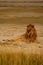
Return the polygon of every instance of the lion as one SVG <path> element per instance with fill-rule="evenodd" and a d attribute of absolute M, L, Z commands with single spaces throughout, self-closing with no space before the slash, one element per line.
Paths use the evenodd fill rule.
<path fill-rule="evenodd" d="M 27 42 L 35 42 L 37 39 L 37 33 L 35 28 L 34 25 L 30 24 L 28 26 L 27 24 L 26 32 L 22 35 L 18 37 L 15 39 L 8 40 L 6 41 L 16 42 L 17 42 L 17 43 L 21 41 L 25 42 L 29 41 Z"/>
<path fill-rule="evenodd" d="M 27 28 L 25 34 L 24 34 L 14 40 L 18 42 L 20 41 L 24 41 L 27 42 L 27 41 L 31 42 L 35 42 L 37 39 L 37 33 L 35 28 L 34 25 L 30 24 L 26 26 L 28 27 Z"/>
<path fill-rule="evenodd" d="M 26 38 L 29 39 L 30 42 L 34 42 L 37 38 L 37 33 L 35 28 L 34 25 L 31 24 L 27 26 Z"/>

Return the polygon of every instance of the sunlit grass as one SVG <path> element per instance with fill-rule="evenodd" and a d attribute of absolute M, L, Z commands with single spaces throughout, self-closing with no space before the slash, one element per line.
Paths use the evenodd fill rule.
<path fill-rule="evenodd" d="M 7 42 L 5 45 L 3 42 L 2 46 L 0 43 L 0 65 L 43 65 L 43 54 L 41 52 L 40 54 L 34 53 L 27 53 L 23 52 L 22 46 L 20 49 L 17 47 L 13 45 L 9 45 L 9 43 L 7 46 Z M 29 52 L 28 50 L 27 52 Z"/>

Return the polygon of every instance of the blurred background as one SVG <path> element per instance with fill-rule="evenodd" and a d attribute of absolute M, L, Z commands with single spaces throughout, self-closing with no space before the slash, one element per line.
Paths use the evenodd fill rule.
<path fill-rule="evenodd" d="M 0 6 L 43 6 L 43 0 L 0 0 Z"/>
<path fill-rule="evenodd" d="M 38 36 L 42 38 L 43 36 L 43 0 L 0 0 L 0 40 L 2 41 L 4 39 L 9 39 L 14 38 L 21 35 L 25 33 L 26 29 L 26 26 L 29 24 L 34 24 L 38 34 Z"/>

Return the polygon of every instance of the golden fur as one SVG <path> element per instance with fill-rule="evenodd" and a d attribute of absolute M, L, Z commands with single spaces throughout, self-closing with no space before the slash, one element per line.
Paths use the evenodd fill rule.
<path fill-rule="evenodd" d="M 35 41 L 37 37 L 37 33 L 35 28 L 33 24 L 32 26 L 31 24 L 27 26 L 26 37 L 28 39 L 30 40 L 28 41 L 34 42 Z"/>
<path fill-rule="evenodd" d="M 30 42 L 35 42 L 37 37 L 37 33 L 35 28 L 33 24 L 32 26 L 31 24 L 27 26 L 27 29 L 25 34 L 21 36 L 14 40 L 18 42 L 21 41 L 27 41 L 28 40 Z"/>

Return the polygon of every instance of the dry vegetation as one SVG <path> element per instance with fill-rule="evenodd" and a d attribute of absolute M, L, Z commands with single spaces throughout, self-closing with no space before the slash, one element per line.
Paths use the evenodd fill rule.
<path fill-rule="evenodd" d="M 16 46 L 12 44 L 10 45 L 6 43 L 7 44 L 1 44 L 0 47 L 0 65 L 43 65 L 43 48 L 42 50 L 43 47 L 38 44 L 39 45 L 35 44 L 30 44 L 25 46 L 25 47 L 21 45 L 22 46 L 16 45 Z M 25 44 L 24 43 L 24 45 L 25 45 Z M 28 46 L 29 46 L 29 47 L 28 48 Z M 40 51 L 39 52 L 39 50 L 40 50 Z"/>
<path fill-rule="evenodd" d="M 43 65 L 43 43 L 42 45 L 40 44 L 35 44 L 37 43 L 33 44 L 23 44 L 23 46 L 21 42 L 21 45 L 17 44 L 13 42 L 7 43 L 9 42 L 2 43 L 1 41 L 0 43 L 0 65 Z M 41 23 L 43 23 L 43 17 L 43 16 L 39 17 L 20 17 L 12 16 L 14 17 L 10 16 L 12 17 L 8 16 L 8 15 L 12 14 L 10 15 L 14 14 L 14 16 L 16 12 L 17 13 L 21 12 L 19 13 L 24 12 L 32 12 L 39 13 L 43 13 L 43 8 L 39 7 L 0 7 L 0 23 L 6 23 L 4 22 L 9 23 L 10 22 L 11 24 L 12 22 L 15 23 L 19 24 L 16 22 L 23 23 L 23 25 L 25 21 L 26 24 L 31 22 L 32 23 L 37 23 L 35 22 Z M 42 22 L 41 22 L 41 21 L 42 21 Z"/>
<path fill-rule="evenodd" d="M 18 7 L 16 6 L 16 7 L 0 7 L 0 21 L 2 24 L 3 22 L 8 22 L 9 23 L 10 22 L 10 23 L 13 22 L 13 23 L 17 23 L 18 21 L 19 23 L 24 23 L 25 22 L 25 23 L 29 23 L 30 22 L 30 23 L 34 23 L 35 22 L 36 23 L 36 22 L 40 22 L 43 23 L 42 21 L 43 21 L 43 8 L 42 7 L 34 7 L 32 6 L 32 7 L 26 7 L 25 6 L 23 7 L 22 6 L 21 7 L 20 6 Z M 36 13 L 35 15 L 40 15 L 41 14 L 42 16 L 38 17 L 36 16 L 36 17 L 34 17 L 34 13 Z M 33 13 L 32 17 L 30 14 Z M 28 15 L 26 15 L 26 12 Z M 25 14 L 24 16 L 23 14 Z M 31 13 L 29 14 L 29 13 Z M 18 16 L 19 15 L 19 16 Z M 29 16 L 30 15 L 30 16 Z"/>
<path fill-rule="evenodd" d="M 43 13 L 43 7 L 33 6 L 26 6 L 22 7 L 24 6 L 21 6 L 17 7 L 19 6 L 16 6 L 12 7 L 0 7 L 0 12 L 5 12 L 3 13 L 4 15 L 7 11 L 9 13 L 10 12 L 14 12 L 12 13 L 17 12 L 30 12 L 31 11 L 32 12 Z"/>

